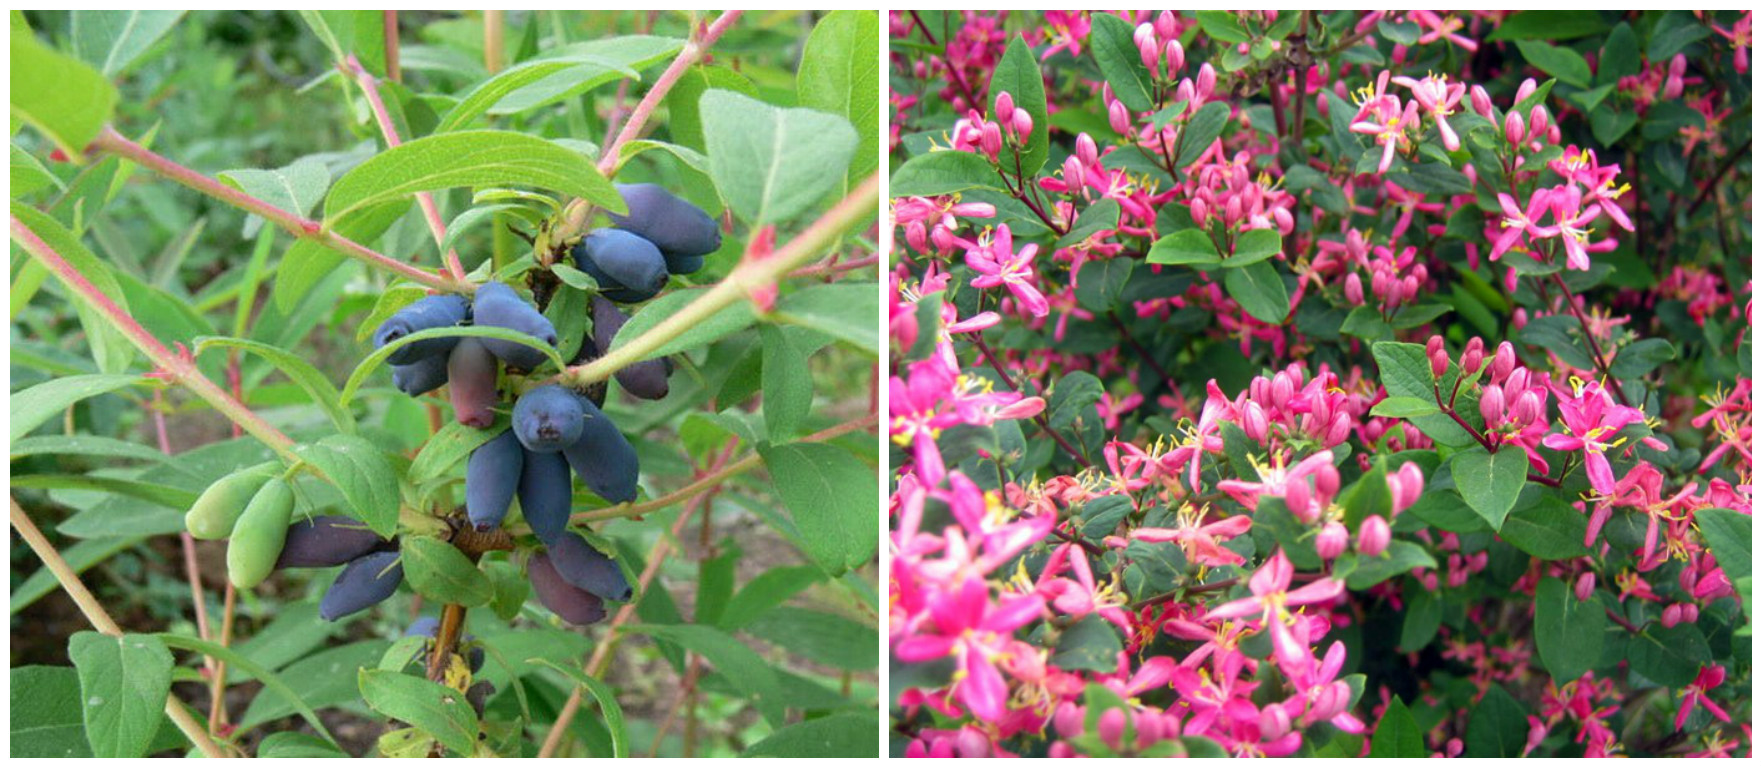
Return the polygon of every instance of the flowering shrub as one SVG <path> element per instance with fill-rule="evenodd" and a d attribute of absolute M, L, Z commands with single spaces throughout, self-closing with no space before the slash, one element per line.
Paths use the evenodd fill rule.
<path fill-rule="evenodd" d="M 1205 12 L 892 13 L 893 216 L 890 559 L 891 749 L 901 755 L 1734 756 L 1750 752 L 1751 434 L 1750 14 L 1729 12 Z"/>

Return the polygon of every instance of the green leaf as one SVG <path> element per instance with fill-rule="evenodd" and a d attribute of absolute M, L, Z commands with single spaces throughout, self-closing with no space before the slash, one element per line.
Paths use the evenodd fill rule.
<path fill-rule="evenodd" d="M 1376 557 L 1360 557 L 1354 553 L 1341 556 L 1336 571 L 1349 571 L 1345 579 L 1348 587 L 1353 590 L 1364 590 L 1395 576 L 1420 567 L 1437 568 L 1436 560 L 1420 545 L 1409 541 L 1397 540 L 1391 542 L 1386 550 Z"/>
<path fill-rule="evenodd" d="M 96 67 L 107 77 L 113 77 L 125 71 L 174 26 L 185 12 L 170 10 L 100 11 L 74 10 L 70 12 L 72 40 L 76 55 Z"/>
<path fill-rule="evenodd" d="M 1116 201 L 1104 198 L 1085 208 L 1070 229 L 1059 238 L 1054 250 L 1077 245 L 1096 233 L 1115 229 L 1119 224 L 1120 206 Z"/>
<path fill-rule="evenodd" d="M 1465 755 L 1472 757 L 1491 757 L 1514 758 L 1521 756 L 1526 744 L 1528 729 L 1526 709 L 1498 683 L 1492 683 L 1477 705 L 1471 706 L 1465 742 Z"/>
<path fill-rule="evenodd" d="M 325 220 L 332 226 L 358 212 L 422 192 L 456 187 L 529 186 L 583 198 L 615 214 L 627 211 L 621 196 L 591 161 L 577 153 L 545 139 L 514 132 L 485 130 L 439 134 L 410 141 L 370 158 L 338 179 L 325 202 Z"/>
<path fill-rule="evenodd" d="M 878 357 L 880 350 L 878 333 L 874 319 L 880 313 L 878 284 L 870 282 L 847 282 L 811 286 L 784 295 L 777 303 L 772 315 L 773 319 L 825 333 L 851 344 L 872 356 Z"/>
<path fill-rule="evenodd" d="M 1647 50 L 1647 57 L 1654 62 L 1662 62 L 1671 58 L 1683 48 L 1692 43 L 1711 35 L 1710 29 L 1696 21 L 1693 16 L 1685 13 L 1673 13 L 1662 20 L 1652 30 Z"/>
<path fill-rule="evenodd" d="M 1058 640 L 1051 662 L 1058 667 L 1067 671 L 1091 671 L 1101 673 L 1110 673 L 1117 669 L 1117 656 L 1123 649 L 1118 629 L 1097 615 L 1089 615 L 1063 631 Z"/>
<path fill-rule="evenodd" d="M 371 442 L 361 437 L 352 435 L 333 435 L 313 443 L 294 446 L 294 452 L 299 458 L 315 467 L 341 491 L 347 502 L 345 510 L 384 538 L 391 538 L 396 533 L 400 503 L 400 492 L 397 474 L 383 451 Z"/>
<path fill-rule="evenodd" d="M 1455 455 L 1451 465 L 1451 472 L 1458 490 L 1469 507 L 1486 520 L 1495 532 L 1499 531 L 1526 482 L 1528 460 L 1525 451 L 1513 448 L 1502 449 L 1497 454 L 1490 454 L 1482 447 L 1477 446 Z"/>
<path fill-rule="evenodd" d="M 877 628 L 833 614 L 793 607 L 777 607 L 746 625 L 743 632 L 790 651 L 792 655 L 811 662 L 849 671 L 864 671 L 876 668 L 878 661 L 874 648 L 880 643 Z"/>
<path fill-rule="evenodd" d="M 1752 576 L 1752 517 L 1726 508 L 1707 508 L 1695 512 L 1695 523 L 1717 561 L 1722 566 L 1730 581 Z"/>
<path fill-rule="evenodd" d="M 626 163 L 629 159 L 651 150 L 663 151 L 672 155 L 690 169 L 706 174 L 710 171 L 708 158 L 697 150 L 677 144 L 647 139 L 640 139 L 625 143 L 619 148 L 620 164 Z"/>
<path fill-rule="evenodd" d="M 386 670 L 363 669 L 357 674 L 362 695 L 369 706 L 383 715 L 409 724 L 433 736 L 449 749 L 464 756 L 474 753 L 479 727 L 476 715 L 462 693 L 426 679 Z"/>
<path fill-rule="evenodd" d="M 128 758 L 145 756 L 161 725 L 171 683 L 172 655 L 155 636 L 130 634 L 116 637 L 89 631 L 74 633 L 69 641 L 67 651 L 78 672 L 85 730 L 93 755 L 102 758 Z"/>
<path fill-rule="evenodd" d="M 778 729 L 746 750 L 741 756 L 747 757 L 822 758 L 878 758 L 880 754 L 873 715 L 852 712 L 840 712 L 816 719 L 807 720 Z"/>
<path fill-rule="evenodd" d="M 11 198 L 16 199 L 44 189 L 53 188 L 59 190 L 63 188 L 61 181 L 44 166 L 38 159 L 15 144 L 11 146 Z M 20 292 L 15 286 L 14 315 L 18 310 L 17 294 Z M 39 276 L 46 276 L 47 273 L 37 266 Z"/>
<path fill-rule="evenodd" d="M 1077 273 L 1075 296 L 1082 307 L 1099 312 L 1111 312 L 1119 307 L 1122 295 L 1134 266 L 1134 260 L 1127 258 L 1108 258 L 1087 261 Z"/>
<path fill-rule="evenodd" d="M 1534 640 L 1541 661 L 1556 683 L 1562 685 L 1581 676 L 1596 665 L 1602 653 L 1607 621 L 1601 603 L 1593 599 L 1579 601 L 1564 581 L 1550 577 L 1542 580 L 1537 586 L 1534 599 Z"/>
<path fill-rule="evenodd" d="M 1049 121 L 1044 80 L 1038 59 L 1021 36 L 1011 36 L 1007 49 L 993 71 L 987 93 L 993 97 L 1002 92 L 1010 92 L 1017 108 L 1025 110 L 1032 119 L 1033 129 L 1022 150 L 1019 166 L 1012 156 L 1005 156 L 1001 163 L 1003 167 L 1024 179 L 1031 179 L 1045 164 L 1049 155 Z"/>
<path fill-rule="evenodd" d="M 668 625 L 644 624 L 626 627 L 625 631 L 646 634 L 681 646 L 702 656 L 724 677 L 743 693 L 752 698 L 761 714 L 774 726 L 782 721 L 783 709 L 779 697 L 781 693 L 776 674 L 768 663 L 749 647 L 723 632 L 709 626 L 684 624 Z"/>
<path fill-rule="evenodd" d="M 273 281 L 272 293 L 275 306 L 284 314 L 292 314 L 323 280 L 327 279 L 348 256 L 314 240 L 302 238 L 294 242 L 283 255 Z M 333 231 L 358 243 L 371 243 L 379 238 L 409 210 L 410 203 L 407 199 L 370 208 L 339 222 L 329 223 Z"/>
<path fill-rule="evenodd" d="M 1405 396 L 1386 398 L 1371 408 L 1371 415 L 1378 416 L 1401 418 L 1410 418 L 1439 413 L 1439 408 L 1435 402 L 1415 397 Z"/>
<path fill-rule="evenodd" d="M 1218 10 L 1197 11 L 1197 18 L 1203 30 L 1208 37 L 1228 43 L 1236 44 L 1248 42 L 1250 38 L 1247 32 L 1241 25 L 1235 14 L 1228 11 Z"/>
<path fill-rule="evenodd" d="M 728 631 L 738 630 L 771 609 L 783 604 L 794 595 L 817 583 L 825 580 L 825 576 L 816 566 L 799 566 L 795 567 L 779 567 L 767 570 L 751 580 L 728 601 L 718 621 L 719 627 Z"/>
<path fill-rule="evenodd" d="M 749 301 L 738 301 L 688 329 L 642 358 L 652 359 L 707 345 L 721 338 L 749 327 L 756 320 Z M 611 349 L 618 349 L 672 316 L 681 308 L 704 294 L 704 289 L 672 290 L 645 305 L 629 319 L 612 342 Z"/>
<path fill-rule="evenodd" d="M 562 673 L 588 693 L 600 706 L 604 722 L 612 741 L 612 758 L 625 758 L 629 756 L 629 737 L 622 710 L 611 687 L 603 681 L 587 674 L 584 670 L 574 663 L 559 663 L 543 658 L 534 658 L 527 662 L 550 667 Z"/>
<path fill-rule="evenodd" d="M 1253 229 L 1239 235 L 1236 239 L 1234 253 L 1222 262 L 1223 268 L 1239 268 L 1258 263 L 1278 254 L 1282 248 L 1281 235 L 1274 229 Z"/>
<path fill-rule="evenodd" d="M 111 536 L 81 541 L 61 550 L 62 556 L 74 573 L 80 573 L 141 542 L 144 538 L 129 536 Z M 43 597 L 59 589 L 59 584 L 50 570 L 46 567 L 39 569 L 12 590 L 8 607 L 12 615 L 16 615 Z M 181 516 L 173 514 L 167 521 L 181 524 Z M 169 524 L 167 532 L 179 531 L 182 527 Z"/>
<path fill-rule="evenodd" d="M 780 108 L 729 90 L 710 90 L 704 93 L 699 106 L 712 179 L 736 215 L 754 226 L 788 221 L 808 210 L 844 179 L 855 151 L 858 135 L 847 119 L 806 108 Z"/>
<path fill-rule="evenodd" d="M 1102 75 L 1111 86 L 1114 94 L 1129 110 L 1140 112 L 1152 109 L 1150 72 L 1143 64 L 1138 48 L 1133 39 L 1134 26 L 1113 14 L 1093 14 L 1090 18 L 1091 27 L 1089 43 Z"/>
<path fill-rule="evenodd" d="M 1627 646 L 1627 657 L 1631 670 L 1656 683 L 1670 687 L 1682 687 L 1692 682 L 1702 665 L 1712 661 L 1712 654 L 1705 637 L 1694 624 L 1682 623 L 1668 629 L 1656 623 L 1648 625 L 1638 634 L 1631 637 Z"/>
<path fill-rule="evenodd" d="M 1256 263 L 1243 268 L 1226 269 L 1224 273 L 1224 287 L 1233 299 L 1252 317 L 1268 324 L 1282 325 L 1290 311 L 1289 294 L 1282 278 L 1274 266 L 1268 263 Z"/>
<path fill-rule="evenodd" d="M 45 666 L 23 666 L 10 669 L 9 752 L 12 758 L 42 758 L 91 757 L 92 753 L 84 733 L 83 706 L 77 670 L 67 667 Z"/>
<path fill-rule="evenodd" d="M 762 372 L 763 412 L 768 438 L 773 442 L 787 442 L 797 435 L 799 426 L 812 409 L 813 395 L 813 382 L 808 360 L 813 350 L 798 348 L 782 330 L 775 326 L 765 325 L 760 328 L 762 347 Z"/>
<path fill-rule="evenodd" d="M 1232 110 L 1228 102 L 1214 101 L 1204 105 L 1188 122 L 1178 140 L 1179 150 L 1175 163 L 1176 169 L 1185 169 L 1199 158 L 1221 134 L 1228 123 Z"/>
<path fill-rule="evenodd" d="M 1609 373 L 1615 377 L 1623 380 L 1638 378 L 1648 374 L 1658 366 L 1677 357 L 1675 347 L 1666 340 L 1659 338 L 1644 338 L 1621 348 L 1609 367 Z"/>
<path fill-rule="evenodd" d="M 1636 36 L 1628 23 L 1622 20 L 1605 38 L 1598 61 L 1596 77 L 1599 84 L 1617 84 L 1622 77 L 1637 75 L 1641 71 L 1640 48 Z"/>
<path fill-rule="evenodd" d="M 10 408 L 10 438 L 15 444 L 33 430 L 53 418 L 61 416 L 63 411 L 80 401 L 144 382 L 143 377 L 131 375 L 97 375 L 71 376 L 47 381 L 11 395 Z"/>
<path fill-rule="evenodd" d="M 330 172 L 323 162 L 313 157 L 304 157 L 291 164 L 274 170 L 242 169 L 223 171 L 217 176 L 224 182 L 276 207 L 305 217 L 323 197 L 331 182 Z M 264 222 L 261 217 L 250 215 L 242 233 L 247 238 L 255 236 Z"/>
<path fill-rule="evenodd" d="M 1589 554 L 1583 543 L 1587 525 L 1584 515 L 1556 496 L 1544 494 L 1538 502 L 1515 511 L 1507 516 L 1498 534 L 1501 538 L 1529 555 L 1545 560 L 1571 559 Z"/>
<path fill-rule="evenodd" d="M 95 288 L 124 312 L 130 311 L 130 305 L 118 281 L 108 266 L 83 245 L 80 239 L 54 218 L 30 206 L 15 202 L 11 206 L 11 213 L 50 248 L 57 253 Z M 82 294 L 69 288 L 82 326 L 86 330 L 87 341 L 100 372 L 114 374 L 123 372 L 134 358 L 135 349 L 110 318 Z M 15 60 L 14 75 L 19 72 Z"/>
<path fill-rule="evenodd" d="M 565 55 L 559 57 L 528 61 L 501 71 L 464 94 L 437 124 L 433 132 L 437 134 L 459 130 L 493 109 L 512 93 L 563 72 L 570 84 L 584 91 L 603 83 L 623 78 L 640 79 L 640 73 L 621 62 L 591 55 Z M 536 107 L 556 95 L 548 89 L 538 98 L 536 89 L 508 106 L 519 111 Z"/>
<path fill-rule="evenodd" d="M 314 736 L 305 733 L 286 731 L 273 733 L 267 736 L 257 745 L 256 754 L 257 758 L 347 758 L 349 755 L 336 746 Z"/>
<path fill-rule="evenodd" d="M 81 159 L 85 149 L 112 118 L 118 96 L 116 89 L 102 74 L 80 61 L 55 51 L 38 41 L 30 30 L 14 27 L 11 41 L 11 111 L 16 125 L 21 121 L 35 128 L 71 158 Z"/>
<path fill-rule="evenodd" d="M 285 683 L 289 694 L 273 695 L 258 694 L 254 697 L 238 725 L 246 729 L 295 714 L 299 705 L 315 708 L 325 708 L 358 701 L 357 672 L 363 668 L 373 668 L 392 643 L 383 640 L 373 639 L 321 650 L 296 661 L 281 670 L 277 676 Z"/>
<path fill-rule="evenodd" d="M 1531 39 L 1552 40 L 1567 40 L 1599 34 L 1609 28 L 1596 10 L 1529 10 L 1517 12 L 1496 25 L 1486 41 L 1495 41 Z"/>
<path fill-rule="evenodd" d="M 1431 642 L 1440 628 L 1444 606 L 1436 594 L 1426 589 L 1414 579 L 1408 579 L 1406 590 L 1407 599 L 1398 647 L 1401 652 L 1418 652 Z"/>
<path fill-rule="evenodd" d="M 1591 76 L 1590 70 L 1582 55 L 1568 48 L 1554 46 L 1542 41 L 1525 39 L 1516 41 L 1517 46 L 1529 63 L 1560 81 L 1581 88 L 1588 88 Z"/>
<path fill-rule="evenodd" d="M 451 420 L 425 442 L 409 468 L 407 475 L 410 482 L 419 486 L 442 477 L 478 447 L 504 432 L 510 425 L 507 417 L 498 414 L 497 422 L 486 428 L 479 429 Z"/>
<path fill-rule="evenodd" d="M 1215 244 L 1204 231 L 1195 228 L 1182 230 L 1156 240 L 1147 255 L 1147 262 L 1154 264 L 1190 265 L 1198 269 L 1203 270 L 1220 265 L 1222 258 Z"/>
<path fill-rule="evenodd" d="M 1451 391 L 1460 375 L 1459 368 L 1452 362 L 1440 382 L 1431 377 L 1424 345 L 1388 342 L 1379 342 L 1372 345 L 1372 351 L 1378 366 L 1380 380 L 1390 395 L 1434 400 L 1439 385 L 1442 391 Z M 1449 416 L 1440 414 L 1412 417 L 1411 422 L 1434 440 L 1451 447 L 1466 447 L 1477 442 Z M 1457 413 L 1476 428 L 1483 425 L 1478 410 L 1478 388 L 1465 386 L 1454 405 Z"/>
<path fill-rule="evenodd" d="M 857 130 L 858 142 L 845 179 L 845 189 L 853 187 L 873 173 L 880 163 L 878 146 L 880 91 L 878 13 L 867 10 L 844 10 L 830 12 L 816 24 L 806 43 L 795 79 L 799 105 L 846 118 Z"/>
<path fill-rule="evenodd" d="M 1402 700 L 1398 696 L 1392 697 L 1376 727 L 1371 743 L 1369 758 L 1424 758 L 1430 755 L 1424 741 L 1424 733 Z"/>
<path fill-rule="evenodd" d="M 985 157 L 977 153 L 943 149 L 912 157 L 891 173 L 888 192 L 895 197 L 918 196 L 938 196 L 978 188 L 1004 190 L 996 167 Z"/>
<path fill-rule="evenodd" d="M 686 41 L 676 38 L 641 35 L 621 35 L 568 44 L 543 53 L 545 59 L 560 57 L 580 59 L 581 65 L 555 72 L 542 79 L 525 85 L 501 98 L 487 111 L 493 115 L 515 115 L 574 98 L 593 88 L 626 77 L 636 78 L 635 73 L 672 58 L 681 50 Z"/>
<path fill-rule="evenodd" d="M 428 536 L 406 535 L 401 537 L 401 559 L 406 577 L 416 592 L 436 602 L 462 604 L 468 607 L 480 607 L 488 604 L 494 596 L 494 590 L 488 578 L 470 560 L 467 556 L 449 543 Z"/>
<path fill-rule="evenodd" d="M 315 730 L 326 739 L 334 743 L 334 739 L 313 710 L 280 676 L 232 648 L 192 637 L 167 633 L 161 633 L 154 636 L 161 642 L 169 647 L 198 652 L 226 663 L 232 672 L 245 674 L 261 683 L 265 689 L 276 693 Z"/>
<path fill-rule="evenodd" d="M 874 486 L 874 470 L 843 449 L 822 443 L 796 443 L 759 448 L 777 491 L 801 535 L 811 557 L 828 573 L 836 575 L 869 562 L 875 554 L 879 535 L 873 521 L 880 512 Z"/>
<path fill-rule="evenodd" d="M 263 358 L 293 381 L 331 420 L 342 433 L 349 434 L 355 432 L 356 424 L 353 414 L 341 404 L 338 391 L 322 372 L 299 355 L 272 345 L 247 339 L 212 337 L 197 338 L 193 354 L 199 357 L 205 350 L 218 347 L 249 352 Z"/>

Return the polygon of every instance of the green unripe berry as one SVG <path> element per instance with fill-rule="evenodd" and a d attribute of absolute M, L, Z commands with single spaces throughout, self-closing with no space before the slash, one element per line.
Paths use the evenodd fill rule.
<path fill-rule="evenodd" d="M 187 512 L 185 518 L 186 528 L 194 538 L 202 540 L 220 540 L 229 536 L 248 503 L 269 478 L 273 477 L 279 464 L 268 463 L 239 470 L 216 481 L 205 490 Z"/>
<path fill-rule="evenodd" d="M 269 480 L 250 500 L 232 533 L 227 552 L 229 578 L 236 588 L 248 589 L 260 584 L 272 572 L 285 544 L 295 500 L 290 484 L 284 478 L 274 477 Z"/>

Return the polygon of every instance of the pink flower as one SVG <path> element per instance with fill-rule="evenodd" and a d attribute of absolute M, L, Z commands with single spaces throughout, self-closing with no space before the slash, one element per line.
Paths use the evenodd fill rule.
<path fill-rule="evenodd" d="M 994 722 L 1004 717 L 1009 686 L 996 665 L 1020 643 L 1010 637 L 1014 631 L 1043 616 L 1045 607 L 1044 599 L 1034 594 L 1001 597 L 994 604 L 983 579 L 972 578 L 931 597 L 930 608 L 936 634 L 909 637 L 895 644 L 893 652 L 900 660 L 911 663 L 921 663 L 952 655 L 957 658 L 952 697 L 981 721 Z"/>
<path fill-rule="evenodd" d="M 1238 565 L 1245 563 L 1242 556 L 1219 545 L 1219 541 L 1231 540 L 1252 528 L 1252 517 L 1245 515 L 1232 516 L 1213 522 L 1203 522 L 1204 513 L 1193 509 L 1190 505 L 1183 505 L 1177 514 L 1177 528 L 1138 527 L 1130 532 L 1130 539 L 1152 543 L 1174 542 L 1178 544 L 1190 562 L 1212 567 Z"/>
<path fill-rule="evenodd" d="M 1396 77 L 1391 81 L 1406 87 L 1411 91 L 1413 99 L 1432 116 L 1442 136 L 1445 147 L 1452 152 L 1460 149 L 1460 140 L 1446 119 L 1454 110 L 1465 93 L 1466 86 L 1459 83 L 1451 85 L 1446 75 L 1432 75 L 1419 80 L 1408 77 Z"/>
<path fill-rule="evenodd" d="M 1585 457 L 1585 467 L 1593 488 L 1600 494 L 1611 495 L 1616 489 L 1611 467 L 1603 452 L 1625 440 L 1609 440 L 1613 435 L 1629 424 L 1645 420 L 1641 410 L 1616 404 L 1600 383 L 1579 384 L 1574 396 L 1568 398 L 1564 391 L 1559 392 L 1562 421 L 1568 431 L 1563 434 L 1548 434 L 1541 443 L 1554 450 L 1569 451 L 1583 450 Z"/>
<path fill-rule="evenodd" d="M 1727 674 L 1722 666 L 1713 665 L 1702 667 L 1694 680 L 1682 690 L 1682 702 L 1674 721 L 1675 729 L 1681 730 L 1695 705 L 1704 706 L 1716 719 L 1727 723 L 1731 721 L 1730 716 L 1706 695 L 1708 691 L 1721 685 Z"/>
<path fill-rule="evenodd" d="M 1288 608 L 1332 600 L 1344 590 L 1344 582 L 1328 578 L 1321 579 L 1292 591 L 1288 588 L 1295 570 L 1280 548 L 1250 579 L 1248 584 L 1253 595 L 1212 608 L 1203 618 L 1208 621 L 1219 621 L 1259 614 L 1264 624 L 1271 629 L 1275 656 L 1288 665 L 1300 663 L 1309 657 L 1307 648 L 1297 642 L 1288 622 L 1292 619 Z"/>
<path fill-rule="evenodd" d="M 1519 237 L 1525 234 L 1533 240 L 1556 236 L 1560 232 L 1556 226 L 1540 226 L 1537 222 L 1547 209 L 1552 197 L 1549 189 L 1538 189 L 1531 196 L 1526 209 L 1518 208 L 1514 199 L 1503 192 L 1497 195 L 1504 217 L 1500 223 L 1501 233 L 1495 241 L 1489 257 L 1494 261 L 1516 244 Z"/>
<path fill-rule="evenodd" d="M 1013 250 L 1010 230 L 1006 224 L 1000 226 L 993 237 L 987 241 L 983 237 L 966 252 L 966 264 L 981 275 L 972 280 L 971 285 L 980 288 L 1006 287 L 1027 312 L 1036 317 L 1045 317 L 1049 312 L 1049 305 L 1042 293 L 1032 284 L 1035 277 L 1033 263 L 1038 251 L 1038 244 L 1028 244 L 1018 253 Z"/>

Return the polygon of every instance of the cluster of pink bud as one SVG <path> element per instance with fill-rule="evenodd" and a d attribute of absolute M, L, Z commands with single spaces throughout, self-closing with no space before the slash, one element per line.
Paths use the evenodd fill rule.
<path fill-rule="evenodd" d="M 1209 62 L 1201 64 L 1196 77 L 1179 77 L 1186 64 L 1184 46 L 1180 43 L 1181 23 L 1171 11 L 1163 11 L 1153 23 L 1140 23 L 1133 32 L 1133 43 L 1138 49 L 1141 61 L 1155 80 L 1165 83 L 1174 83 L 1171 103 L 1186 103 L 1182 116 L 1191 116 L 1210 99 L 1215 90 L 1217 74 Z M 1146 147 L 1158 152 L 1166 151 L 1160 140 L 1164 131 L 1171 142 L 1174 138 L 1175 124 L 1171 123 L 1159 131 L 1146 124 L 1139 132 L 1130 110 L 1115 97 L 1110 85 L 1103 85 L 1102 98 L 1107 106 L 1109 125 L 1122 136 L 1133 137 Z"/>
<path fill-rule="evenodd" d="M 1249 438 L 1263 445 L 1269 445 L 1273 438 L 1301 437 L 1318 442 L 1323 447 L 1330 448 L 1343 442 L 1351 435 L 1354 415 L 1361 412 L 1362 404 L 1353 402 L 1349 395 L 1337 389 L 1337 377 L 1326 371 L 1305 383 L 1302 365 L 1293 364 L 1269 377 L 1257 376 L 1234 402 L 1235 411 L 1241 414 L 1240 425 Z"/>
<path fill-rule="evenodd" d="M 956 122 L 951 132 L 952 148 L 959 151 L 978 151 L 994 163 L 999 161 L 999 156 L 1007 138 L 1010 145 L 1019 146 L 1026 143 L 1033 130 L 1033 119 L 1027 111 L 1016 106 L 1012 97 L 1007 91 L 997 93 L 991 119 L 987 120 L 976 109 L 968 110 L 967 116 Z"/>
<path fill-rule="evenodd" d="M 1179 31 L 1173 11 L 1161 11 L 1156 22 L 1139 24 L 1134 31 L 1133 40 L 1139 51 L 1141 60 L 1154 79 L 1174 79 L 1185 67 L 1185 49 L 1177 38 Z M 1164 62 L 1167 68 L 1160 68 Z"/>
<path fill-rule="evenodd" d="M 1348 274 L 1345 280 L 1344 291 L 1346 299 L 1352 304 L 1358 306 L 1365 305 L 1367 298 L 1373 297 L 1379 310 L 1386 316 L 1398 309 L 1401 305 L 1415 300 L 1421 287 L 1428 281 L 1429 273 L 1425 264 L 1416 262 L 1417 247 L 1407 246 L 1397 256 L 1389 247 L 1377 246 L 1372 250 L 1376 257 L 1367 260 L 1370 274 L 1370 294 L 1366 297 L 1362 279 L 1357 271 Z"/>
<path fill-rule="evenodd" d="M 1190 172 L 1189 178 L 1192 195 L 1189 200 L 1192 222 L 1200 228 L 1208 228 L 1214 220 L 1221 220 L 1227 231 L 1245 231 L 1253 229 L 1275 229 L 1287 237 L 1296 229 L 1292 212 L 1296 205 L 1297 199 L 1262 174 L 1257 178 L 1251 170 L 1254 166 L 1252 154 L 1243 151 L 1227 159 L 1219 153 L 1207 154 Z"/>
<path fill-rule="evenodd" d="M 1437 591 L 1442 584 L 1452 589 L 1466 585 L 1472 575 L 1484 571 L 1489 564 L 1489 553 L 1484 550 L 1465 555 L 1461 550 L 1461 542 L 1456 534 L 1448 532 L 1438 532 L 1437 550 L 1449 553 L 1444 565 L 1444 573 L 1441 579 L 1435 570 L 1416 574 L 1422 586 L 1431 591 Z M 1418 537 L 1429 543 L 1433 534 L 1431 530 L 1417 532 Z"/>

